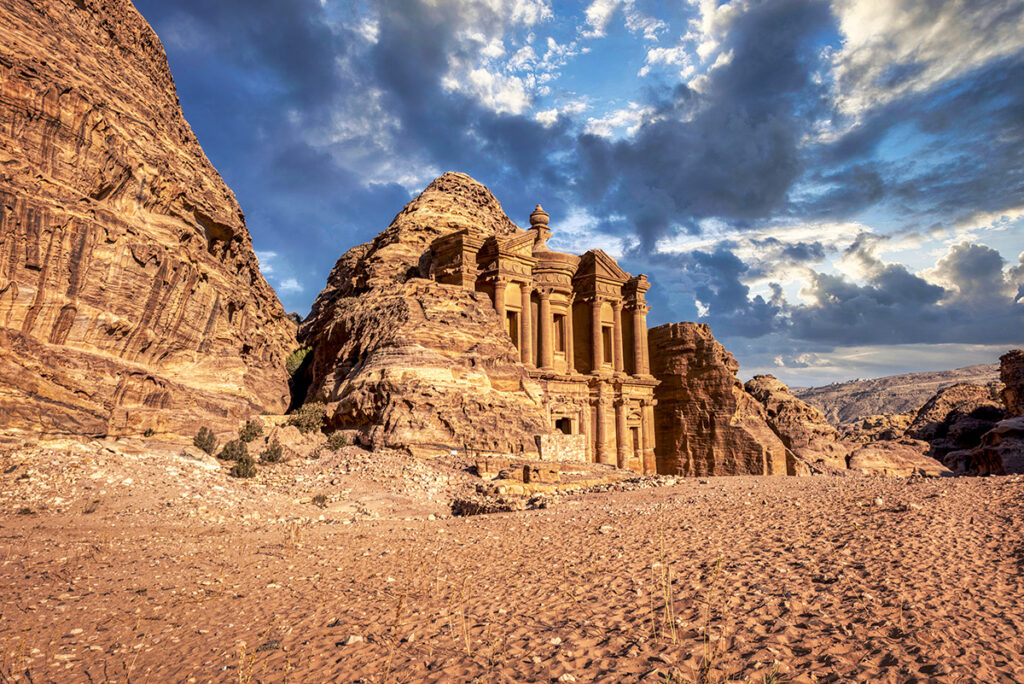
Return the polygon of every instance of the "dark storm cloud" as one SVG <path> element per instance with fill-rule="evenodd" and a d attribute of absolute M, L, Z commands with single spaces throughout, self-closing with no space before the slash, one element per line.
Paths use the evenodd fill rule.
<path fill-rule="evenodd" d="M 798 216 L 850 216 L 881 203 L 906 219 L 909 223 L 937 219 L 948 225 L 974 213 L 1000 211 L 1019 204 L 1024 191 L 1024 90 L 1024 60 L 1019 54 L 989 64 L 928 92 L 902 98 L 876 110 L 837 141 L 810 151 L 808 161 L 813 170 L 811 180 L 831 187 L 828 191 L 808 201 L 794 203 L 788 210 Z M 895 162 L 876 159 L 884 144 L 897 148 L 907 144 L 915 146 L 906 159 Z"/>
<path fill-rule="evenodd" d="M 909 272 L 903 265 L 881 263 L 860 240 L 846 252 L 869 270 L 864 284 L 856 284 L 839 276 L 817 273 L 807 292 L 816 300 L 814 304 L 789 307 L 791 335 L 797 338 L 841 345 L 965 342 L 997 344 L 1017 344 L 1024 325 L 1024 307 L 1012 301 L 1013 273 L 1004 271 L 1004 262 L 998 252 L 982 245 L 964 243 L 953 248 L 936 266 L 935 275 L 949 286 L 939 286 Z"/>
<path fill-rule="evenodd" d="M 742 14 L 730 31 L 724 50 L 733 50 L 732 62 L 713 71 L 706 93 L 698 95 L 681 85 L 657 107 L 663 118 L 646 122 L 632 139 L 615 142 L 594 136 L 583 135 L 578 143 L 582 197 L 590 205 L 596 204 L 604 214 L 625 214 L 644 244 L 650 246 L 679 224 L 696 233 L 699 218 L 716 217 L 745 221 L 764 217 L 783 204 L 792 183 L 802 170 L 798 142 L 822 104 L 824 92 L 811 76 L 818 66 L 813 45 L 835 23 L 825 3 L 789 1 L 765 3 Z"/>

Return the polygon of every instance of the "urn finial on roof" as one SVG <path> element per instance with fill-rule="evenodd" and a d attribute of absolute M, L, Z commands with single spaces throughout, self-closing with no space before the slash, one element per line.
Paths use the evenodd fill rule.
<path fill-rule="evenodd" d="M 549 217 L 548 213 L 544 211 L 541 205 L 537 203 L 535 210 L 530 214 L 530 221 L 531 227 L 543 226 L 546 227 L 549 221 Z"/>
<path fill-rule="evenodd" d="M 548 227 L 549 215 L 543 209 L 539 203 L 530 216 L 531 230 L 536 230 L 537 234 L 533 249 L 533 253 L 542 252 L 549 252 L 550 250 L 546 244 L 551 232 Z"/>

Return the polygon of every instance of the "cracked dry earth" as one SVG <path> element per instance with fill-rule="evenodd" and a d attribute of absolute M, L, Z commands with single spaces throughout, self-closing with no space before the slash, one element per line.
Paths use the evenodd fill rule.
<path fill-rule="evenodd" d="M 226 466 L 172 455 L 65 449 L 0 455 L 0 681 L 276 682 L 771 681 L 1013 682 L 1024 680 L 1024 534 L 1021 527 L 1024 481 L 1021 477 L 899 480 L 848 477 L 772 478 L 743 477 L 684 480 L 670 487 L 572 497 L 547 510 L 447 519 L 426 473 L 420 486 L 396 492 L 383 473 L 351 467 L 355 452 L 278 468 L 253 484 L 226 477 Z M 306 493 L 326 493 L 326 508 L 312 506 Z M 405 470 L 434 472 L 420 461 Z"/>

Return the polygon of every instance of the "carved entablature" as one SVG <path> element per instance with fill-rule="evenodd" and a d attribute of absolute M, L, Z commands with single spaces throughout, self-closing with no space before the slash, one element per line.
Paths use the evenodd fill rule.
<path fill-rule="evenodd" d="M 437 238 L 430 244 L 431 260 L 430 270 L 435 280 L 442 283 L 458 285 L 472 290 L 475 286 L 477 275 L 477 253 L 485 242 L 483 238 L 466 229 Z"/>
<path fill-rule="evenodd" d="M 532 238 L 526 231 L 506 238 L 491 237 L 485 242 L 477 254 L 477 261 L 479 276 L 484 282 L 490 282 L 499 277 L 520 282 L 532 282 L 536 259 L 531 255 Z"/>
<path fill-rule="evenodd" d="M 637 308 L 638 305 L 643 305 L 645 300 L 645 294 L 650 288 L 650 284 L 645 274 L 640 274 L 629 279 L 625 284 L 622 289 L 623 296 L 626 300 L 627 304 L 630 308 Z"/>

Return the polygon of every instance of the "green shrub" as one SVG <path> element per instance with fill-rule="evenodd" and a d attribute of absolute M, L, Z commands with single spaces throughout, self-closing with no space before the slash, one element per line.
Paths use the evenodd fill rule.
<path fill-rule="evenodd" d="M 154 436 L 155 432 L 152 428 L 148 428 L 148 429 L 144 431 L 143 436 L 148 438 Z"/>
<path fill-rule="evenodd" d="M 321 402 L 312 402 L 303 405 L 290 416 L 288 423 L 296 427 L 302 434 L 321 430 L 324 424 L 326 417 L 326 411 L 325 404 Z"/>
<path fill-rule="evenodd" d="M 294 375 L 302 365 L 307 356 L 312 349 L 309 347 L 302 347 L 292 352 L 286 359 L 286 369 L 289 375 Z"/>
<path fill-rule="evenodd" d="M 281 445 L 275 437 L 260 455 L 260 460 L 269 463 L 276 463 L 281 461 L 283 457 L 283 451 Z"/>
<path fill-rule="evenodd" d="M 194 446 L 211 455 L 215 452 L 217 444 L 216 438 L 212 430 L 205 426 L 200 428 L 193 441 Z"/>
<path fill-rule="evenodd" d="M 227 442 L 224 446 L 218 457 L 223 460 L 236 461 L 240 461 L 242 457 L 248 457 L 248 449 L 245 442 L 236 439 Z"/>
<path fill-rule="evenodd" d="M 263 425 L 261 421 L 255 420 L 248 420 L 239 433 L 239 439 L 248 444 L 263 434 Z"/>
<path fill-rule="evenodd" d="M 312 497 L 312 504 L 320 508 L 326 508 L 328 501 L 328 497 L 324 494 L 320 493 Z"/>
<path fill-rule="evenodd" d="M 255 476 L 257 472 L 257 467 L 253 458 L 247 452 L 239 457 L 235 465 L 231 468 L 230 473 L 233 477 L 244 478 L 251 478 Z"/>
<path fill-rule="evenodd" d="M 331 451 L 335 451 L 349 445 L 348 437 L 339 432 L 333 432 L 328 438 L 326 444 L 326 448 Z"/>

